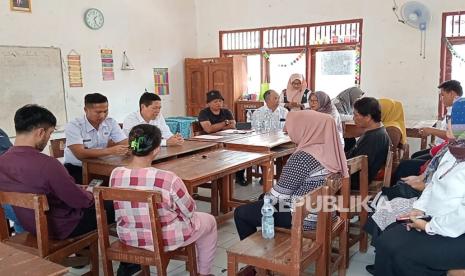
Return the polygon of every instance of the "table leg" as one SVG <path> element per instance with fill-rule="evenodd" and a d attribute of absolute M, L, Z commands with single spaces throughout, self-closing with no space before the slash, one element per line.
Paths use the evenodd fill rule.
<path fill-rule="evenodd" d="M 273 183 L 273 165 L 274 167 L 273 160 L 271 159 L 261 164 L 263 172 L 263 190 L 264 192 L 268 192 L 271 188 Z"/>
<path fill-rule="evenodd" d="M 77 184 L 87 185 L 89 184 L 89 180 L 88 167 L 88 163 L 86 162 L 82 162 L 82 182 L 84 183 L 79 183 Z"/>
<path fill-rule="evenodd" d="M 246 169 L 246 179 L 247 183 L 251 183 L 252 181 L 252 167 L 250 167 Z"/>
<path fill-rule="evenodd" d="M 214 216 L 218 216 L 218 187 L 223 184 L 221 179 L 219 179 L 211 182 L 211 196 L 210 194 L 211 202 L 211 214 Z"/>
<path fill-rule="evenodd" d="M 281 174 L 284 163 L 284 161 L 283 157 L 279 157 L 281 158 L 277 158 L 275 162 L 276 166 L 276 179 L 280 179 L 279 178 Z"/>
<path fill-rule="evenodd" d="M 221 182 L 220 197 L 220 211 L 224 214 L 228 212 L 228 200 L 230 196 L 229 195 L 229 186 L 232 181 L 232 177 L 235 175 L 228 175 L 223 177 Z"/>

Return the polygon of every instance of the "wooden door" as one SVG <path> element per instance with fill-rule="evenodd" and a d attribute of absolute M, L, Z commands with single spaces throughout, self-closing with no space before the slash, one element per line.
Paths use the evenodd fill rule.
<path fill-rule="evenodd" d="M 209 64 L 208 75 L 208 90 L 216 90 L 220 91 L 225 100 L 224 103 L 224 107 L 234 112 L 234 107 L 233 74 L 233 62 L 222 62 L 220 63 L 213 63 Z"/>
<path fill-rule="evenodd" d="M 186 112 L 188 116 L 197 116 L 202 109 L 206 107 L 206 94 L 209 90 L 208 85 L 208 69 L 207 65 L 199 63 L 190 63 L 186 61 L 185 69 L 186 83 Z"/>

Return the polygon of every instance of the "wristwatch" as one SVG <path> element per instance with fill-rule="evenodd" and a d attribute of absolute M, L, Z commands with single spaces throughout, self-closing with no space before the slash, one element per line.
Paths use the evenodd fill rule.
<path fill-rule="evenodd" d="M 230 123 L 230 121 L 228 120 L 223 121 L 225 122 L 225 125 L 229 125 Z"/>

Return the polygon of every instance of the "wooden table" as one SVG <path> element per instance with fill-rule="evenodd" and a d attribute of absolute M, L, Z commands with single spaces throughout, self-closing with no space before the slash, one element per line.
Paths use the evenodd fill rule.
<path fill-rule="evenodd" d="M 243 134 L 238 133 L 236 134 L 234 133 L 230 134 L 220 133 L 216 132 L 218 133 L 206 134 L 207 135 L 215 136 L 219 136 L 222 138 L 216 139 L 210 139 L 198 138 L 195 136 L 188 139 L 188 140 L 195 141 L 202 141 L 207 142 L 205 141 L 212 142 L 223 143 L 229 141 L 245 138 L 253 136 L 258 135 L 256 132 L 252 132 Z"/>
<path fill-rule="evenodd" d="M 62 266 L 46 260 L 39 257 L 23 251 L 14 248 L 3 243 L 0 243 L 0 271 L 1 275 L 19 276 L 24 275 L 63 275 L 68 272 L 68 268 Z"/>
<path fill-rule="evenodd" d="M 436 126 L 437 120 L 406 120 L 406 127 L 407 137 L 416 138 L 421 138 L 421 150 L 426 149 L 428 142 L 428 136 L 424 136 L 420 134 L 420 129 L 426 127 L 431 127 Z M 348 138 L 359 137 L 363 131 L 361 128 L 357 127 L 353 121 L 349 121 L 344 123 L 345 124 L 344 131 L 344 138 Z M 431 143 L 435 143 L 434 142 L 435 137 L 431 135 Z"/>
<path fill-rule="evenodd" d="M 277 159 L 276 166 L 277 164 L 276 177 L 279 178 L 283 165 L 287 160 L 288 156 L 294 152 L 295 148 L 295 144 L 291 140 L 289 136 L 280 130 L 279 132 L 273 132 L 256 135 L 224 142 L 225 148 L 233 150 L 252 152 L 271 153 L 271 162 Z M 268 182 L 264 182 L 263 185 L 264 191 L 271 189 L 272 181 Z M 248 182 L 251 178 L 251 170 L 248 170 L 247 177 L 248 175 Z"/>
<path fill-rule="evenodd" d="M 129 156 L 108 156 L 108 157 L 85 159 L 82 161 L 83 169 L 83 184 L 88 184 L 93 175 L 109 176 L 114 168 L 127 165 L 132 158 Z M 178 146 L 161 147 L 159 153 L 154 160 L 155 163 L 191 154 L 215 149 L 220 146 L 218 143 L 212 142 L 191 141 L 187 140 L 182 145 Z"/>
<path fill-rule="evenodd" d="M 223 207 L 229 209 L 238 205 L 233 198 L 233 184 L 230 180 L 230 176 L 236 172 L 258 164 L 264 168 L 263 177 L 265 183 L 271 183 L 273 175 L 271 173 L 272 164 L 270 153 L 256 153 L 236 151 L 224 149 L 219 149 L 212 151 L 193 155 L 152 165 L 156 168 L 171 171 L 181 178 L 185 184 L 190 194 L 192 194 L 195 188 L 209 181 L 220 180 L 219 185 L 222 185 L 221 195 Z M 215 191 L 212 188 L 212 193 Z"/>
<path fill-rule="evenodd" d="M 420 134 L 420 129 L 426 127 L 433 127 L 437 124 L 438 120 L 407 120 L 406 123 L 406 127 L 407 137 L 418 138 L 422 139 L 421 140 L 421 147 L 420 145 L 421 150 L 426 149 L 428 145 L 428 136 L 423 136 L 425 135 Z M 434 144 L 435 138 L 435 136 L 431 135 L 431 144 Z"/>
<path fill-rule="evenodd" d="M 288 135 L 281 131 L 278 132 L 274 132 L 259 134 L 238 139 L 227 141 L 224 142 L 226 148 L 231 149 L 243 151 L 256 152 L 271 152 L 271 149 L 284 144 L 293 143 Z"/>

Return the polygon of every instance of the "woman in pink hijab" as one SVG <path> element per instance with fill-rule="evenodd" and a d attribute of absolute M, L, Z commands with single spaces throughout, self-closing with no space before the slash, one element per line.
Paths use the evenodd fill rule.
<path fill-rule="evenodd" d="M 305 109 L 309 107 L 308 100 L 308 96 L 311 91 L 307 88 L 307 84 L 303 75 L 296 73 L 290 76 L 287 86 L 287 88 L 283 90 L 280 96 L 280 101 L 281 105 L 291 111 L 296 111 Z"/>
<path fill-rule="evenodd" d="M 274 213 L 275 227 L 291 228 L 292 216 L 290 212 L 293 200 L 305 195 L 324 184 L 328 175 L 332 173 L 339 173 L 343 176 L 348 176 L 348 171 L 346 157 L 337 131 L 335 122 L 331 115 L 309 110 L 289 112 L 286 119 L 286 126 L 290 139 L 298 146 L 288 160 L 277 183 L 272 188 L 270 192 L 274 204 L 278 211 Z M 251 235 L 257 231 L 257 227 L 261 226 L 261 209 L 263 205 L 263 199 L 241 206 L 235 209 L 234 217 L 237 230 L 241 240 Z M 304 230 L 315 230 L 316 222 L 316 215 L 310 214 L 304 221 Z M 287 208 L 280 210 L 279 206 Z"/>

